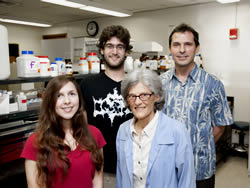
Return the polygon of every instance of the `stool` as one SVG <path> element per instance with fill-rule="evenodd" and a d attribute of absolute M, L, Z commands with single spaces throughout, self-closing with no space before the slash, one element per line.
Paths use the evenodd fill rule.
<path fill-rule="evenodd" d="M 233 144 L 233 149 L 239 152 L 244 152 L 248 153 L 248 144 L 244 144 L 244 138 L 245 134 L 244 131 L 249 131 L 249 122 L 239 121 L 235 121 L 233 125 L 232 124 L 232 129 L 235 129 L 240 131 L 239 134 L 239 143 L 237 144 Z"/>

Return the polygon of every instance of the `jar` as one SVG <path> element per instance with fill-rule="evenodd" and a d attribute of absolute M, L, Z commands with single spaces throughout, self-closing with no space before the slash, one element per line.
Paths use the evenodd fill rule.
<path fill-rule="evenodd" d="M 50 59 L 49 61 L 48 56 L 36 56 L 39 58 L 40 64 L 40 76 L 42 77 L 46 77 L 50 76 L 49 67 L 50 63 Z"/>
<path fill-rule="evenodd" d="M 66 74 L 65 61 L 64 63 L 63 58 L 59 57 L 56 57 L 55 60 L 56 64 L 57 62 L 58 68 L 58 75 L 65 75 Z"/>
<path fill-rule="evenodd" d="M 98 58 L 96 53 L 95 52 L 92 52 L 88 53 L 88 59 L 87 57 L 89 68 L 89 72 L 92 73 L 99 73 L 100 71 L 100 62 L 99 58 Z"/>
<path fill-rule="evenodd" d="M 152 70 L 157 70 L 158 68 L 158 57 L 157 56 L 153 56 L 152 61 L 151 59 L 153 68 Z"/>
<path fill-rule="evenodd" d="M 51 76 L 54 77 L 58 76 L 58 66 L 56 62 L 51 62 L 50 68 Z"/>
<path fill-rule="evenodd" d="M 86 57 L 81 57 L 79 63 L 78 64 L 78 68 L 79 74 L 88 74 L 89 72 L 89 67 L 88 62 Z"/>
<path fill-rule="evenodd" d="M 167 60 L 165 56 L 160 56 L 159 62 L 160 66 L 160 70 L 165 71 L 167 68 Z"/>
<path fill-rule="evenodd" d="M 40 62 L 39 58 L 34 56 L 33 53 L 33 51 L 22 51 L 22 55 L 18 57 L 17 56 L 16 62 L 17 60 L 17 76 L 20 77 L 40 77 L 40 72 L 39 74 L 40 68 Z"/>
<path fill-rule="evenodd" d="M 73 68 L 72 64 L 71 59 L 65 59 L 65 63 L 66 63 L 65 67 L 66 75 L 72 75 L 73 73 Z"/>

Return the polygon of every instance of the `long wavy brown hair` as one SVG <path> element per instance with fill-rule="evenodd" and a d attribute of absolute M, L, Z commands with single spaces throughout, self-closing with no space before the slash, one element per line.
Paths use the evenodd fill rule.
<path fill-rule="evenodd" d="M 103 158 L 102 154 L 95 141 L 88 127 L 87 120 L 84 115 L 83 101 L 80 90 L 78 84 L 74 81 L 72 77 L 59 76 L 49 81 L 44 94 L 43 101 L 41 106 L 39 119 L 38 124 L 36 131 L 36 146 L 38 150 L 37 159 L 38 176 L 37 179 L 38 184 L 44 187 L 50 187 L 53 183 L 53 178 L 56 172 L 56 168 L 59 168 L 63 173 L 63 177 L 67 176 L 68 170 L 70 167 L 70 162 L 66 155 L 70 152 L 70 147 L 64 143 L 65 134 L 61 122 L 62 118 L 56 114 L 55 110 L 55 106 L 57 101 L 58 94 L 60 90 L 63 86 L 69 82 L 73 83 L 77 90 L 79 98 L 79 108 L 75 114 L 72 119 L 72 128 L 73 136 L 76 141 L 83 150 L 87 150 L 91 153 L 91 157 L 97 171 L 101 170 L 103 166 Z"/>

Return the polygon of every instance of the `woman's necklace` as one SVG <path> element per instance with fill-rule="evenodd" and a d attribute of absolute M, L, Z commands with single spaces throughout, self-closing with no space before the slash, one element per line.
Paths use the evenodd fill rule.
<path fill-rule="evenodd" d="M 66 135 L 65 140 L 64 138 L 64 143 L 70 147 L 72 152 L 74 150 L 75 150 L 77 146 L 78 145 L 76 141 L 73 137 L 72 135 Z"/>

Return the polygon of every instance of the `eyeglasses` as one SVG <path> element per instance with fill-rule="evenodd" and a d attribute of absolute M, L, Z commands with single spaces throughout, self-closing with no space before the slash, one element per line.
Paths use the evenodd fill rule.
<path fill-rule="evenodd" d="M 148 94 L 150 93 L 143 93 L 139 95 L 128 95 L 126 98 L 128 102 L 135 102 L 135 101 L 138 96 L 141 101 L 145 101 L 149 100 L 149 99 L 153 94 L 154 93 Z"/>
<path fill-rule="evenodd" d="M 121 44 L 116 45 L 116 46 L 112 44 L 105 44 L 104 47 L 109 50 L 113 50 L 115 48 L 120 51 L 123 51 L 125 49 L 125 45 Z"/>

